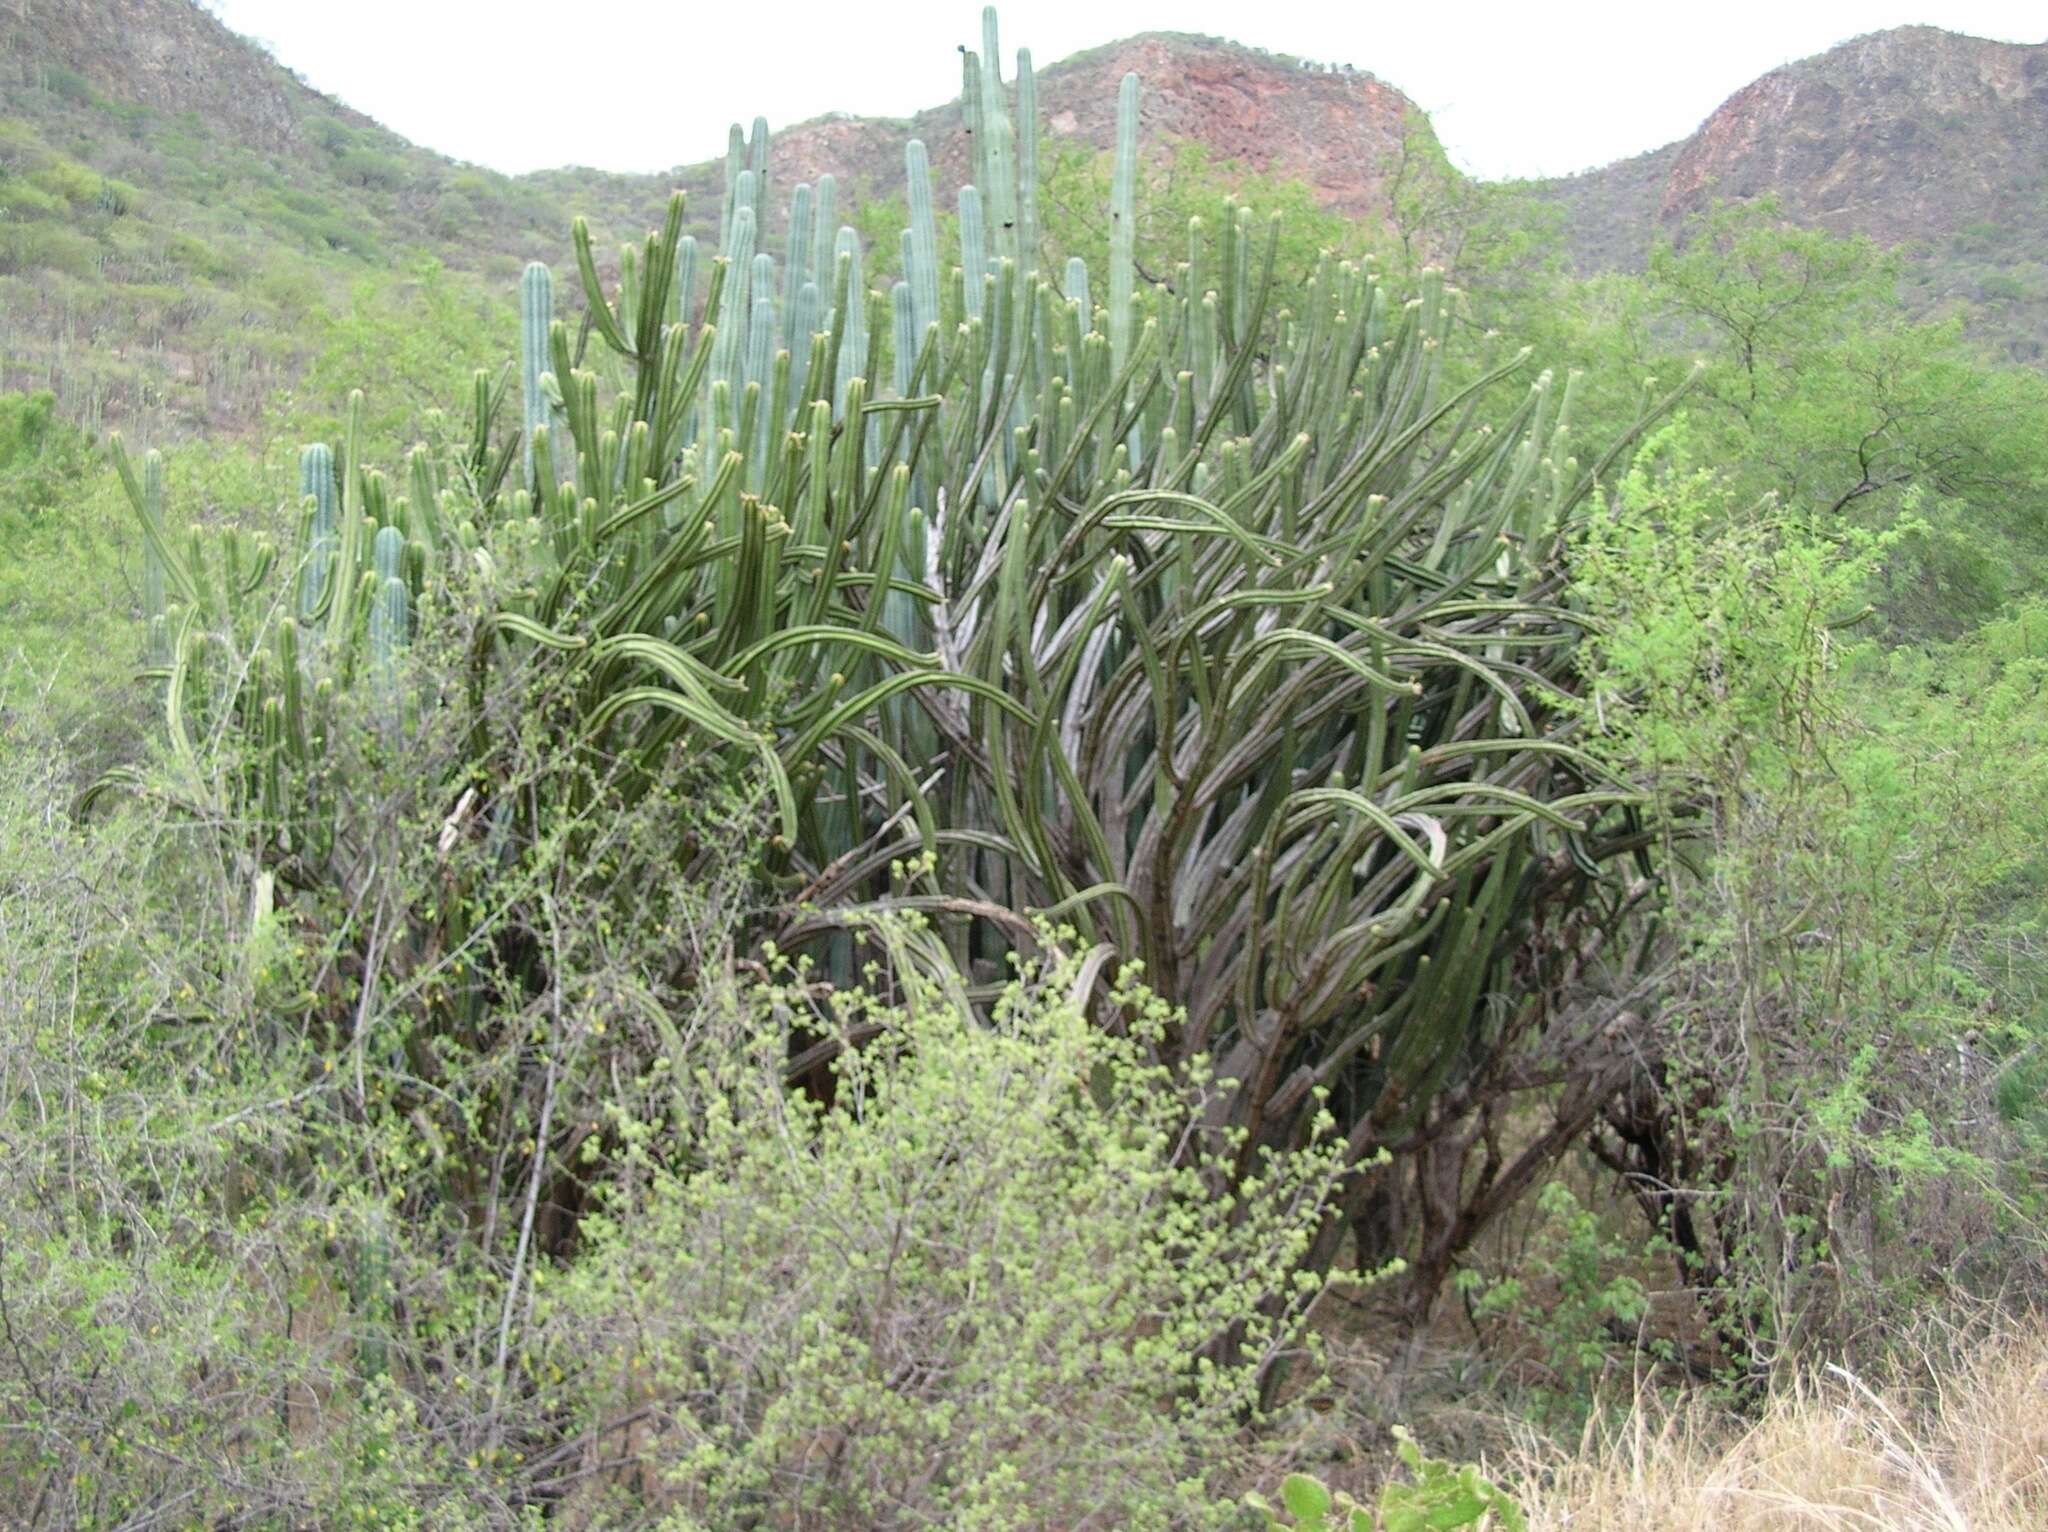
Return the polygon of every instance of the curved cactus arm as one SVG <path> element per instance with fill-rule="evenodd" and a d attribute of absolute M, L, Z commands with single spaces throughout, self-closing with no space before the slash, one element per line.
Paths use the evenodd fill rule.
<path fill-rule="evenodd" d="M 182 554 L 169 539 L 159 514 L 153 513 L 143 483 L 138 480 L 119 433 L 109 436 L 109 451 L 130 503 L 140 524 L 145 544 L 158 560 L 169 589 L 189 610 L 198 606 L 200 595 L 194 574 Z M 162 470 L 160 465 L 157 472 L 160 487 Z M 160 513 L 161 492 L 159 488 L 158 509 Z"/>

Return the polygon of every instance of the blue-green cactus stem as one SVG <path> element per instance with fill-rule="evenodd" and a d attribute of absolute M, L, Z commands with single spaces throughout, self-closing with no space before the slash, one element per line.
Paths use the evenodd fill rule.
<path fill-rule="evenodd" d="M 909 211 L 909 258 L 904 276 L 912 288 L 914 331 L 920 343 L 928 328 L 939 320 L 939 277 L 937 239 L 929 161 L 924 142 L 912 138 L 906 146 L 905 156 Z"/>
<path fill-rule="evenodd" d="M 1015 136 L 1017 169 L 1017 256 L 1020 275 L 1030 276 L 1040 269 L 1039 185 L 1038 144 L 1039 129 L 1036 85 L 1030 50 L 1020 49 L 1017 56 L 1017 111 Z"/>
<path fill-rule="evenodd" d="M 300 489 L 302 498 L 311 503 L 304 570 L 301 575 L 299 608 L 301 621 L 310 625 L 322 615 L 327 599 L 333 561 L 338 545 L 338 508 L 333 453 L 325 443 L 308 445 L 301 453 Z"/>
<path fill-rule="evenodd" d="M 961 187 L 958 204 L 964 308 L 968 318 L 979 319 L 983 316 L 984 278 L 988 269 L 982 198 L 977 187 L 971 184 Z"/>
<path fill-rule="evenodd" d="M 789 352 L 792 358 L 792 399 L 799 403 L 809 403 L 806 390 L 811 381 L 810 370 L 813 339 L 819 330 L 821 297 L 819 286 L 815 281 L 807 281 L 797 291 L 785 321 Z"/>
<path fill-rule="evenodd" d="M 551 270 L 542 262 L 532 262 L 526 267 L 521 284 L 521 330 L 522 398 L 524 415 L 526 483 L 533 488 L 533 459 L 532 444 L 534 429 L 548 423 L 548 404 L 541 385 L 541 375 L 549 370 L 549 332 L 553 317 Z"/>
<path fill-rule="evenodd" d="M 696 316 L 696 284 L 699 255 L 698 240 L 692 235 L 685 235 L 679 240 L 674 284 L 675 296 L 674 311 L 675 321 L 687 327 L 694 323 Z"/>
<path fill-rule="evenodd" d="M 863 374 L 868 346 L 866 289 L 858 234 L 850 227 L 841 227 L 836 238 L 836 258 L 848 261 L 849 269 L 845 288 L 846 294 L 842 336 L 833 384 L 834 406 L 844 406 L 849 379 Z"/>
<path fill-rule="evenodd" d="M 1113 368 L 1120 370 L 1128 358 L 1132 339 L 1132 318 L 1135 278 L 1135 191 L 1139 96 L 1138 76 L 1127 72 L 1119 89 L 1116 143 L 1112 186 L 1109 281 L 1109 332 Z"/>
<path fill-rule="evenodd" d="M 891 290 L 893 329 L 895 391 L 900 396 L 907 396 L 910 392 L 918 342 L 914 300 L 909 282 L 898 281 Z"/>
<path fill-rule="evenodd" d="M 744 385 L 745 334 L 751 310 L 750 290 L 754 263 L 755 215 L 751 206 L 743 205 L 736 210 L 723 258 L 727 262 L 710 370 L 711 378 L 725 381 L 736 391 Z"/>
<path fill-rule="evenodd" d="M 836 232 L 836 178 L 829 172 L 820 176 L 814 188 L 813 237 L 812 246 L 813 258 L 810 279 L 816 282 L 822 291 L 828 291 L 833 279 L 832 252 L 827 242 Z"/>
<path fill-rule="evenodd" d="M 167 634 L 167 602 L 164 560 L 153 542 L 145 537 L 143 549 L 143 608 L 148 627 L 151 663 L 159 664 L 168 659 Z M 160 452 L 153 449 L 144 454 L 142 489 L 145 515 L 159 527 L 163 526 L 164 463 Z"/>
<path fill-rule="evenodd" d="M 1062 291 L 1064 297 L 1080 305 L 1083 331 L 1090 326 L 1092 311 L 1090 306 L 1089 275 L 1086 263 L 1079 255 L 1068 258 Z"/>
<path fill-rule="evenodd" d="M 812 187 L 801 182 L 793 191 L 788 216 L 788 224 L 784 263 L 784 283 L 782 310 L 785 320 L 794 308 L 797 294 L 805 282 L 814 280 L 813 263 L 814 208 Z M 785 343 L 794 352 L 801 338 L 792 329 L 784 334 Z"/>
<path fill-rule="evenodd" d="M 738 207 L 742 205 L 739 199 L 739 177 L 747 168 L 747 146 L 744 131 L 738 123 L 732 123 L 729 128 L 728 145 L 725 161 L 724 194 L 721 206 L 719 226 L 719 241 L 722 250 L 729 244 L 733 219 Z"/>
<path fill-rule="evenodd" d="M 747 143 L 747 167 L 754 177 L 754 205 L 758 218 L 769 205 L 769 176 L 770 132 L 766 117 L 756 116 Z"/>
<path fill-rule="evenodd" d="M 395 525 L 381 526 L 373 540 L 373 567 L 380 580 L 402 579 L 406 540 L 402 531 Z"/>

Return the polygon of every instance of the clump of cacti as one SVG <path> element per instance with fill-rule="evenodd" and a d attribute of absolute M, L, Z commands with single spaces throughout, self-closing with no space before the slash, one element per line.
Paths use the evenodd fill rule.
<path fill-rule="evenodd" d="M 1293 1142 L 1331 1099 L 1361 1149 L 1413 1126 L 1444 1082 L 1489 1056 L 1488 988 L 1514 945 L 1623 842 L 1602 828 L 1632 803 L 1579 749 L 1554 699 L 1575 686 L 1575 622 L 1559 605 L 1558 532 L 1623 444 L 1582 462 L 1569 443 L 1570 391 L 1511 354 L 1450 374 L 1456 296 L 1434 272 L 1409 299 L 1390 298 L 1372 266 L 1323 259 L 1298 314 L 1272 313 L 1276 235 L 1247 208 L 1190 231 L 1188 259 L 1159 286 L 1140 284 L 1133 257 L 1139 88 L 1120 88 L 1105 296 L 1078 260 L 1041 272 L 1035 83 L 1021 54 L 1011 119 L 991 19 L 962 76 L 979 180 L 961 196 L 958 247 L 941 250 L 926 146 L 910 143 L 903 280 L 871 295 L 857 236 L 830 223 L 827 183 L 795 188 L 781 271 L 763 239 L 770 160 L 766 124 L 732 135 L 718 245 L 701 303 L 681 199 L 606 284 L 581 219 L 572 234 L 590 334 L 612 359 L 578 367 L 543 265 L 521 281 L 521 427 L 499 430 L 493 388 L 480 377 L 460 474 L 416 451 L 402 499 L 360 461 L 356 424 L 339 459 L 310 448 L 293 621 L 269 624 L 271 659 L 238 684 L 222 676 L 204 701 L 286 752 L 307 749 L 305 678 L 399 689 L 396 662 L 451 568 L 485 566 L 494 653 L 574 655 L 585 716 L 564 744 L 654 781 L 678 750 L 728 757 L 769 784 L 776 867 L 825 907 L 875 897 L 1045 912 L 1127 959 L 1186 1012 L 1173 1046 L 1243 1084 L 1217 1098 L 1215 1127 L 1242 1131 L 1247 1174 L 1261 1143 Z M 150 492 L 128 475 L 146 546 L 161 565 L 175 689 L 196 635 L 229 625 L 260 584 L 261 551 L 214 537 L 180 553 Z M 985 919 L 949 933 L 970 956 L 996 956 L 1014 927 Z M 259 787 L 297 846 L 316 840 L 273 786 Z M 786 943 L 818 935 L 812 916 L 793 915 Z M 891 862 L 916 869 L 911 887 L 889 887 Z M 894 375 L 875 377 L 888 334 Z"/>

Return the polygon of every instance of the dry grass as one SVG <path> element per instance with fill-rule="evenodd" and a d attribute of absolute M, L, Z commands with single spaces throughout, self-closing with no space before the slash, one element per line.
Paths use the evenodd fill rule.
<path fill-rule="evenodd" d="M 1780 1391 L 1756 1420 L 1734 1423 L 1698 1405 L 1665 1407 L 1646 1394 L 1619 1428 L 1567 1449 L 1529 1444 L 1514 1465 L 1494 1465 L 1503 1479 L 1519 1478 L 1532 1532 L 2002 1532 L 2044 1532 L 2048 1527 L 2048 1317 L 1925 1350 L 1918 1385 L 1879 1389 L 1835 1368 Z"/>

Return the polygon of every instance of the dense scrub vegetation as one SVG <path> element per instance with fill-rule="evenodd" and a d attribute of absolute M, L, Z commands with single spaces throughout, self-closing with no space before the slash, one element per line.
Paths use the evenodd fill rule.
<path fill-rule="evenodd" d="M 1649 1429 L 1786 1500 L 1755 1455 L 1788 1419 L 1839 1426 L 1838 1483 L 1811 1514 L 2021 1528 L 2043 1517 L 2038 1435 L 2007 1419 L 2024 1367 L 1971 1393 L 2006 1450 L 1908 1449 L 1936 1321 L 2027 1337 L 2048 1147 L 2038 933 L 2048 795 L 2044 385 L 1905 315 L 1880 252 L 1782 226 L 1769 206 L 1719 210 L 1637 278 L 1570 281 L 1521 204 L 1414 173 L 1387 224 L 1353 227 L 1193 155 L 1146 172 L 1128 80 L 1116 154 L 1040 162 L 1028 57 L 1004 80 L 991 22 L 965 73 L 977 182 L 942 214 L 917 144 L 902 205 L 836 214 L 829 185 L 793 187 L 768 252 L 769 135 L 735 136 L 715 240 L 688 235 L 685 209 L 603 266 L 579 221 L 562 285 L 538 263 L 492 304 L 437 271 L 362 294 L 271 408 L 272 446 L 99 451 L 42 396 L 7 395 L 0 416 L 0 583 L 10 667 L 0 698 L 0 1519 L 27 1526 L 1386 1526 L 1642 1525 Z"/>

